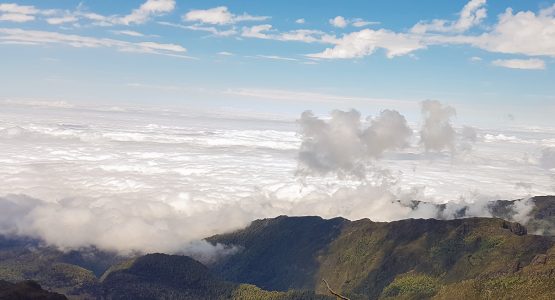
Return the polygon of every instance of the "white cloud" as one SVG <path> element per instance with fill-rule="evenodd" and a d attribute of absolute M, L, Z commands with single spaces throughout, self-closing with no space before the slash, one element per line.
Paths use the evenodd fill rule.
<path fill-rule="evenodd" d="M 304 18 L 300 18 L 300 19 L 295 20 L 295 23 L 300 24 L 305 24 L 305 22 L 306 22 Z"/>
<path fill-rule="evenodd" d="M 144 37 L 145 35 L 139 32 L 130 30 L 113 30 L 115 31 L 111 31 L 115 34 L 121 35 L 125 35 L 135 37 Z"/>
<path fill-rule="evenodd" d="M 287 32 L 277 32 L 277 30 L 274 30 L 272 25 L 268 24 L 262 24 L 249 27 L 243 27 L 242 31 L 241 36 L 251 38 L 268 39 L 280 41 L 296 41 L 308 43 L 312 43 L 316 42 L 323 43 L 328 43 L 335 40 L 335 37 L 327 34 L 322 31 L 317 30 L 301 29 L 294 30 Z"/>
<path fill-rule="evenodd" d="M 266 32 L 270 31 L 272 29 L 272 25 L 266 24 L 262 24 L 264 25 L 258 25 L 250 27 L 243 27 L 242 34 L 242 36 L 246 37 L 255 38 L 267 39 L 271 38 Z"/>
<path fill-rule="evenodd" d="M 335 59 L 340 58 L 344 59 L 357 58 L 369 55 L 373 53 L 378 49 L 384 49 L 388 58 L 392 58 L 396 56 L 406 55 L 419 49 L 427 48 L 426 46 L 419 38 L 409 34 L 397 33 L 388 30 L 380 29 L 378 30 L 365 29 L 345 35 L 333 43 L 337 44 L 332 48 L 327 48 L 322 52 L 308 55 L 309 57 L 318 58 Z"/>
<path fill-rule="evenodd" d="M 526 11 L 514 13 L 510 7 L 499 16 L 499 20 L 489 31 L 479 35 L 468 35 L 462 34 L 482 22 L 486 16 L 485 0 L 470 0 L 460 12 L 459 19 L 455 21 L 439 20 L 434 20 L 430 22 L 419 22 L 407 33 L 396 32 L 385 29 L 375 30 L 366 29 L 344 35 L 340 38 L 323 40 L 336 46 L 314 54 L 308 54 L 312 57 L 323 58 L 356 58 L 373 54 L 377 48 L 385 48 L 389 57 L 409 54 L 414 51 L 432 45 L 466 44 L 495 53 L 521 54 L 531 56 L 555 56 L 555 5 L 541 10 L 537 13 Z"/>
<path fill-rule="evenodd" d="M 555 147 L 551 147 L 543 149 L 539 160 L 539 164 L 542 168 L 547 169 L 554 169 L 555 167 Z"/>
<path fill-rule="evenodd" d="M 133 10 L 130 14 L 123 16 L 114 15 L 110 16 L 105 16 L 90 12 L 82 11 L 82 5 L 79 5 L 76 11 L 67 11 L 55 9 L 38 9 L 33 6 L 23 6 L 16 4 L 0 4 L 0 13 L 5 13 L 0 15 L 0 20 L 16 22 L 25 22 L 35 20 L 37 15 L 46 16 L 46 22 L 52 25 L 58 25 L 66 23 L 74 23 L 82 19 L 93 21 L 93 25 L 102 26 L 111 26 L 115 24 L 131 25 L 132 24 L 142 24 L 149 20 L 151 17 L 161 15 L 173 11 L 175 7 L 175 0 L 147 0 L 138 8 Z"/>
<path fill-rule="evenodd" d="M 219 36 L 223 37 L 235 35 L 238 33 L 234 27 L 226 30 L 223 30 L 212 26 L 190 25 L 185 25 L 161 21 L 162 22 L 158 22 L 158 24 L 187 30 L 197 31 L 201 31 L 210 33 L 215 36 Z"/>
<path fill-rule="evenodd" d="M 141 24 L 146 22 L 153 16 L 159 15 L 173 11 L 175 7 L 175 0 L 148 0 L 138 8 L 132 11 L 131 14 L 122 17 L 118 19 L 118 23 L 121 23 L 126 25 L 133 24 Z"/>
<path fill-rule="evenodd" d="M 456 111 L 452 106 L 444 105 L 441 102 L 433 100 L 427 100 L 422 102 L 422 112 L 424 119 L 420 133 L 420 142 L 424 147 L 426 151 L 439 151 L 446 149 L 454 151 L 455 147 L 455 131 L 451 123 L 451 118 L 456 115 Z"/>
<path fill-rule="evenodd" d="M 347 20 L 343 17 L 341 16 L 337 16 L 334 18 L 329 20 L 329 22 L 332 26 L 340 28 L 345 28 L 348 24 Z"/>
<path fill-rule="evenodd" d="M 366 178 L 368 167 L 372 160 L 379 158 L 386 150 L 394 150 L 406 147 L 412 132 L 403 116 L 396 111 L 384 109 L 378 117 L 372 119 L 369 126 L 365 128 L 362 125 L 360 113 L 356 110 L 346 111 L 334 110 L 331 114 L 331 119 L 327 121 L 317 118 L 309 110 L 303 113 L 299 121 L 302 141 L 299 152 L 297 173 L 304 176 L 309 175 L 325 175 L 329 173 L 335 174 L 340 177 L 354 176 L 358 178 Z"/>
<path fill-rule="evenodd" d="M 287 32 L 282 33 L 272 36 L 271 38 L 282 41 L 298 41 L 308 43 L 319 42 L 323 42 L 334 38 L 330 36 L 321 31 L 317 30 L 297 29 L 299 30 L 294 30 Z"/>
<path fill-rule="evenodd" d="M 89 107 L 29 99 L 26 103 L 0 102 L 0 182 L 10 182 L 0 186 L 0 231 L 39 237 L 51 244 L 66 248 L 94 245 L 103 249 L 173 252 L 190 247 L 191 241 L 244 226 L 254 219 L 283 215 L 319 215 L 325 217 L 369 218 L 376 221 L 389 221 L 413 217 L 435 217 L 438 211 L 431 205 L 419 206 L 415 212 L 405 205 L 415 199 L 449 203 L 443 215 L 450 218 L 465 204 L 455 201 L 460 197 L 476 204 L 469 209 L 473 215 L 485 215 L 485 199 L 517 199 L 525 193 L 542 194 L 552 191 L 551 171 L 522 161 L 522 153 L 537 153 L 537 148 L 554 142 L 542 140 L 554 132 L 543 127 L 517 133 L 482 131 L 478 133 L 514 135 L 531 142 L 524 144 L 503 140 L 484 142 L 478 139 L 468 161 L 462 161 L 438 154 L 432 163 L 422 154 L 414 136 L 407 148 L 402 147 L 408 131 L 399 115 L 391 111 L 367 120 L 359 118 L 360 127 L 351 126 L 354 118 L 348 113 L 337 117 L 333 126 L 329 117 L 314 117 L 316 125 L 323 121 L 325 129 L 314 127 L 318 143 L 311 153 L 333 153 L 330 166 L 342 165 L 340 141 L 345 141 L 347 153 L 357 153 L 358 149 L 372 157 L 384 147 L 388 149 L 370 168 L 363 183 L 331 177 L 308 176 L 303 183 L 293 176 L 297 166 L 295 156 L 303 141 L 297 131 L 299 123 L 289 120 L 273 120 L 263 116 L 246 115 L 246 120 L 238 117 L 236 112 L 211 112 L 133 107 Z M 344 103 L 348 100 L 312 94 L 276 92 L 275 98 L 306 97 L 318 105 L 325 101 Z M 129 86 L 148 89 L 183 89 L 182 85 L 163 82 L 163 86 L 135 84 Z M 534 182 L 526 191 L 514 186 L 518 182 Z M 367 102 L 376 107 L 390 107 L 391 103 Z M 329 136 L 331 146 L 325 145 L 320 137 Z M 473 133 L 462 130 L 468 140 L 473 140 Z M 367 148 L 358 148 L 363 142 Z"/>
<path fill-rule="evenodd" d="M 33 15 L 39 13 L 39 10 L 32 6 L 19 5 L 15 3 L 0 3 L 0 12 L 7 13 L 11 13 L 29 15 Z"/>
<path fill-rule="evenodd" d="M 344 28 L 348 26 L 350 24 L 355 27 L 364 27 L 370 25 L 375 25 L 380 23 L 381 22 L 376 22 L 366 21 L 362 19 L 358 18 L 351 19 L 347 19 L 342 16 L 337 16 L 334 18 L 329 20 L 329 23 L 333 26 L 339 28 Z"/>
<path fill-rule="evenodd" d="M 486 10 L 484 7 L 486 4 L 486 0 L 470 0 L 463 8 L 459 14 L 459 19 L 456 21 L 449 21 L 441 19 L 437 19 L 430 22 L 422 21 L 416 24 L 410 31 L 417 34 L 423 34 L 429 32 L 464 32 L 476 25 L 480 24 L 486 17 Z"/>
<path fill-rule="evenodd" d="M 186 21 L 203 23 L 217 25 L 223 25 L 234 24 L 239 22 L 248 21 L 262 21 L 270 18 L 266 16 L 253 16 L 245 13 L 242 15 L 238 15 L 232 14 L 226 6 L 220 6 L 209 9 L 201 10 L 192 10 L 185 14 L 182 18 Z"/>
<path fill-rule="evenodd" d="M 376 25 L 381 23 L 379 22 L 371 21 L 367 21 L 360 19 L 356 18 L 358 19 L 353 19 L 351 22 L 352 26 L 357 27 L 363 27 L 371 25 Z"/>
<path fill-rule="evenodd" d="M 180 27 L 182 28 L 195 31 L 201 31 L 208 32 L 216 36 L 220 36 L 224 37 L 229 36 L 236 35 L 238 32 L 233 28 L 226 30 L 222 30 L 215 27 L 209 26 L 189 25 L 187 26 Z"/>
<path fill-rule="evenodd" d="M 47 23 L 51 24 L 52 25 L 57 25 L 67 23 L 72 23 L 78 21 L 78 19 L 76 16 L 72 15 L 67 15 L 60 17 L 56 17 L 48 18 L 46 19 Z"/>
<path fill-rule="evenodd" d="M 187 51 L 184 47 L 174 44 L 163 44 L 151 42 L 141 42 L 135 43 L 113 39 L 89 37 L 77 35 L 71 35 L 55 32 L 28 30 L 13 28 L 0 28 L 0 40 L 14 42 L 28 42 L 41 45 L 52 44 L 60 44 L 78 48 L 99 48 L 101 47 L 114 48 L 121 51 L 156 54 L 175 56 L 187 57 L 182 54 Z"/>
<path fill-rule="evenodd" d="M 321 103 L 333 103 L 337 108 L 337 105 L 347 105 L 352 107 L 354 105 L 374 105 L 394 107 L 411 107 L 414 105 L 413 101 L 382 98 L 361 97 L 342 95 L 290 90 L 246 88 L 235 88 L 233 89 L 228 89 L 223 92 L 226 95 L 230 95 L 253 98 L 259 99 L 293 101 L 308 103 L 312 102 Z"/>
<path fill-rule="evenodd" d="M 544 70 L 546 68 L 545 61 L 538 59 L 532 58 L 530 59 L 503 59 L 495 60 L 491 63 L 496 66 L 514 69 L 540 70 Z"/>
<path fill-rule="evenodd" d="M 35 20 L 35 15 L 39 13 L 39 10 L 32 6 L 19 5 L 15 3 L 0 3 L 0 21 L 5 21 L 21 23 Z"/>
<path fill-rule="evenodd" d="M 11 22 L 22 23 L 32 21 L 36 18 L 32 15 L 18 14 L 12 13 L 8 13 L 6 14 L 1 14 L 0 17 L 0 21 L 7 21 Z"/>
<path fill-rule="evenodd" d="M 230 52 L 224 51 L 220 51 L 222 52 L 218 52 L 218 55 L 227 56 L 233 56 L 234 54 Z"/>
<path fill-rule="evenodd" d="M 555 57 L 555 3 L 552 7 L 541 10 L 538 14 L 530 11 L 523 11 L 515 13 L 509 7 L 499 18 L 498 22 L 494 27 L 492 32 L 485 33 L 478 37 L 467 41 L 476 46 L 492 52 L 515 54 L 522 54 L 530 56 L 548 56 Z"/>
<path fill-rule="evenodd" d="M 274 55 L 257 55 L 256 57 L 269 59 L 274 60 L 291 61 L 298 61 L 298 59 L 293 58 L 285 57 Z"/>
<path fill-rule="evenodd" d="M 475 56 L 473 56 L 468 59 L 472 62 L 479 62 L 483 60 L 481 57 Z"/>

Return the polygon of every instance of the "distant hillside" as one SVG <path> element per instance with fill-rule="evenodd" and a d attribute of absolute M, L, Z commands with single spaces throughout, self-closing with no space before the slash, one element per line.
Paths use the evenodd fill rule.
<path fill-rule="evenodd" d="M 530 219 L 525 225 L 531 233 L 542 235 L 555 236 L 555 196 L 539 196 L 531 198 L 531 200 L 534 205 L 530 215 Z M 513 211 L 509 208 L 515 203 L 515 199 L 511 201 L 507 200 L 500 200 L 498 201 L 492 201 L 489 207 L 493 216 L 504 219 L 508 219 L 512 217 Z"/>
<path fill-rule="evenodd" d="M 196 299 L 246 299 L 275 300 L 328 299 L 330 297 L 318 296 L 311 292 L 294 291 L 284 292 L 268 292 L 251 285 L 237 284 L 220 280 L 210 273 L 207 267 L 189 257 L 183 256 L 160 254 L 148 254 L 125 262 L 110 269 L 102 278 L 103 297 L 107 299 Z"/>
<path fill-rule="evenodd" d="M 492 215 L 504 218 L 468 218 L 451 220 L 423 219 L 412 219 L 393 222 L 373 222 L 367 219 L 352 221 L 341 218 L 326 220 L 319 217 L 280 217 L 253 221 L 248 228 L 207 238 L 209 242 L 237 246 L 240 251 L 207 267 L 190 257 L 164 254 L 137 255 L 126 257 L 92 248 L 63 252 L 38 240 L 21 237 L 0 237 L 0 280 L 5 280 L 5 287 L 24 280 L 35 280 L 45 289 L 65 294 L 71 299 L 334 299 L 323 280 L 327 281 L 331 289 L 354 300 L 361 299 L 502 299 L 510 296 L 514 299 L 555 299 L 555 239 L 552 235 L 555 227 L 555 197 L 535 197 L 527 227 L 512 221 L 515 201 L 494 201 L 488 206 Z M 465 214 L 464 207 L 459 213 L 462 218 Z"/>
<path fill-rule="evenodd" d="M 11 283 L 0 279 L 0 300 L 68 300 L 64 295 L 43 290 L 39 284 L 35 282 L 31 281 L 25 281 L 17 283 Z"/>
<path fill-rule="evenodd" d="M 520 271 L 538 257 L 543 257 L 554 244 L 550 237 L 527 235 L 526 228 L 519 224 L 491 218 L 473 218 L 444 221 L 440 220 L 405 220 L 387 223 L 381 223 L 364 220 L 352 222 L 341 219 L 324 220 L 312 217 L 279 217 L 254 222 L 248 228 L 233 233 L 215 236 L 207 240 L 216 243 L 230 243 L 244 247 L 243 251 L 215 265 L 212 269 L 228 280 L 250 283 L 266 289 L 286 290 L 290 288 L 315 289 L 319 294 L 328 292 L 321 279 L 326 279 L 332 287 L 353 299 L 373 299 L 411 295 L 419 299 L 434 296 L 444 287 L 450 284 L 467 280 L 481 280 L 485 278 L 500 278 L 504 276 L 520 276 Z M 313 230 L 315 235 L 306 235 Z M 537 289 L 538 294 L 546 291 Z"/>

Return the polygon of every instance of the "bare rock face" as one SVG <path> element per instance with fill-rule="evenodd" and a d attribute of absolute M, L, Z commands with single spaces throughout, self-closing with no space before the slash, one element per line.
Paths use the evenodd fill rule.
<path fill-rule="evenodd" d="M 518 223 L 506 222 L 503 223 L 503 228 L 508 229 L 513 233 L 517 235 L 522 236 L 527 234 L 527 228 L 522 225 Z"/>
<path fill-rule="evenodd" d="M 547 255 L 545 254 L 539 254 L 534 257 L 531 263 L 533 265 L 545 265 L 547 261 Z"/>

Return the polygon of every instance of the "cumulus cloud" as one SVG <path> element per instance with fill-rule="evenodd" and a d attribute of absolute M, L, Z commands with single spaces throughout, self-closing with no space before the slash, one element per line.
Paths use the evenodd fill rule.
<path fill-rule="evenodd" d="M 345 35 L 341 38 L 331 42 L 336 45 L 332 48 L 327 48 L 323 52 L 306 55 L 314 58 L 335 59 L 339 58 L 344 59 L 356 58 L 366 56 L 372 54 L 378 49 L 384 49 L 388 58 L 405 55 L 427 46 L 422 43 L 420 39 L 409 34 L 397 33 L 383 29 L 376 30 L 364 29 L 363 30 Z"/>
<path fill-rule="evenodd" d="M 546 67 L 545 61 L 538 59 L 504 59 L 506 60 L 498 59 L 500 60 L 495 60 L 491 63 L 495 66 L 514 69 L 540 70 L 544 70 Z"/>
<path fill-rule="evenodd" d="M 250 21 L 262 21 L 270 18 L 266 16 L 253 16 L 246 13 L 240 15 L 236 15 L 230 12 L 226 6 L 221 6 L 212 8 L 203 10 L 192 10 L 186 13 L 183 17 L 184 21 L 197 22 L 216 25 L 225 25 L 234 24 L 239 22 Z"/>
<path fill-rule="evenodd" d="M 492 52 L 529 55 L 530 56 L 555 56 L 555 4 L 550 7 L 540 10 L 537 14 L 530 11 L 521 11 L 514 14 L 513 9 L 509 8 L 502 14 L 499 17 L 498 23 L 496 24 L 491 32 L 485 33 L 475 38 L 468 39 L 469 43 Z"/>
<path fill-rule="evenodd" d="M 315 116 L 309 111 L 303 113 L 299 121 L 301 131 L 302 143 L 300 147 L 298 173 L 304 175 L 313 173 L 323 175 L 330 173 L 334 173 L 341 177 L 348 176 L 365 177 L 366 168 L 371 159 L 379 158 L 385 151 L 399 149 L 407 146 L 412 131 L 408 126 L 404 117 L 396 111 L 390 110 L 385 110 L 377 117 L 371 120 L 369 126 L 365 128 L 362 127 L 360 114 L 357 110 L 345 111 L 334 110 L 329 121 L 323 120 Z"/>
<path fill-rule="evenodd" d="M 334 18 L 329 20 L 329 23 L 335 27 L 341 28 L 345 28 L 348 24 L 347 20 L 343 17 L 341 16 L 337 16 Z"/>
<path fill-rule="evenodd" d="M 300 18 L 296 20 L 295 19 L 295 23 L 300 24 L 304 24 L 306 22 L 304 18 Z"/>
<path fill-rule="evenodd" d="M 555 56 L 554 31 L 555 5 L 542 9 L 537 13 L 529 11 L 520 11 L 515 13 L 512 8 L 508 8 L 504 13 L 499 16 L 497 23 L 480 35 L 471 35 L 466 32 L 480 23 L 486 18 L 485 0 L 471 0 L 462 9 L 457 20 L 451 21 L 440 19 L 419 22 L 407 32 L 397 32 L 386 29 L 372 30 L 366 29 L 349 33 L 334 39 L 326 39 L 326 43 L 335 44 L 334 48 L 329 48 L 319 53 L 309 54 L 309 56 L 320 58 L 356 58 L 373 54 L 377 48 L 385 49 L 388 57 L 406 55 L 418 50 L 434 45 L 466 44 L 495 53 L 520 54 L 530 56 Z M 504 66 L 518 66 L 539 69 L 543 66 L 539 59 L 535 58 L 526 61 L 499 61 L 495 63 Z"/>
<path fill-rule="evenodd" d="M 427 100 L 422 103 L 422 114 L 424 119 L 420 133 L 420 142 L 424 147 L 426 151 L 440 151 L 446 149 L 453 151 L 454 150 L 455 136 L 455 131 L 451 123 L 451 118 L 456 115 L 456 110 L 452 107 L 435 100 Z"/>
<path fill-rule="evenodd" d="M 140 24 L 144 23 L 149 20 L 152 16 L 156 16 L 173 11 L 175 7 L 175 0 L 148 0 L 138 8 L 133 10 L 130 14 L 117 19 L 118 23 L 121 23 L 126 25 L 133 24 Z"/>
<path fill-rule="evenodd" d="M 486 8 L 484 7 L 486 4 L 486 0 L 470 0 L 459 13 L 459 19 L 455 21 L 450 21 L 442 19 L 437 19 L 430 22 L 426 21 L 421 21 L 411 28 L 411 32 L 419 34 L 423 34 L 429 32 L 463 32 L 468 30 L 474 26 L 479 24 L 486 18 L 487 14 Z"/>

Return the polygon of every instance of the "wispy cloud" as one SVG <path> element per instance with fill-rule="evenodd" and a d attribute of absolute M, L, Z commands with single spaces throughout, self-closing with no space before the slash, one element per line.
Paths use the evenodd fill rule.
<path fill-rule="evenodd" d="M 256 57 L 269 59 L 274 60 L 292 61 L 298 61 L 298 59 L 287 57 L 280 56 L 274 55 L 257 55 Z"/>
<path fill-rule="evenodd" d="M 405 107 L 414 107 L 417 105 L 414 101 L 393 99 L 351 96 L 315 92 L 291 90 L 273 89 L 243 88 L 234 88 L 223 91 L 223 94 L 272 100 L 280 100 L 323 103 L 322 102 L 345 105 L 353 105 L 354 102 L 367 104 L 369 103 L 386 106 Z"/>
<path fill-rule="evenodd" d="M 119 35 L 123 35 L 135 37 L 144 37 L 145 35 L 139 32 L 130 30 L 113 30 L 112 33 Z"/>
<path fill-rule="evenodd" d="M 337 16 L 334 18 L 329 20 L 329 23 L 333 26 L 339 28 L 344 28 L 348 26 L 349 25 L 351 25 L 355 27 L 364 27 L 369 25 L 373 25 L 380 24 L 380 22 L 368 21 L 359 18 L 349 19 L 344 18 L 346 17 L 341 16 Z"/>
<path fill-rule="evenodd" d="M 128 25 L 131 24 L 140 24 L 144 23 L 149 20 L 153 16 L 168 13 L 174 10 L 175 6 L 175 0 L 148 0 L 138 8 L 132 11 L 130 14 L 117 19 L 116 20 L 120 23 Z"/>
<path fill-rule="evenodd" d="M 0 28 L 0 40 L 8 42 L 16 42 L 33 43 L 37 45 L 60 44 L 78 48 L 113 48 L 119 51 L 155 54 L 166 55 L 187 58 L 191 58 L 183 54 L 188 50 L 178 44 L 166 44 L 151 42 L 131 42 L 113 39 L 89 37 L 85 36 L 65 34 L 56 32 L 28 30 L 13 28 Z"/>
<path fill-rule="evenodd" d="M 162 21 L 161 20 L 158 24 L 187 30 L 207 32 L 215 36 L 225 37 L 235 35 L 238 33 L 235 29 L 234 27 L 228 29 L 224 29 L 213 27 L 215 26 L 193 25 L 185 25 L 181 24 Z"/>
<path fill-rule="evenodd" d="M 504 59 L 495 60 L 491 63 L 496 66 L 514 69 L 543 70 L 546 68 L 545 60 L 537 59 L 532 58 L 533 59 L 510 59 L 502 60 Z"/>
<path fill-rule="evenodd" d="M 481 23 L 487 17 L 487 12 L 485 7 L 486 3 L 486 0 L 470 0 L 459 13 L 459 19 L 455 21 L 450 21 L 442 19 L 436 19 L 432 21 L 423 21 L 419 22 L 414 26 L 412 27 L 411 32 L 421 34 L 429 32 L 462 32 L 466 31 L 472 27 Z"/>
<path fill-rule="evenodd" d="M 250 21 L 263 21 L 271 18 L 267 16 L 254 16 L 244 13 L 241 15 L 237 15 L 230 12 L 227 7 L 223 6 L 211 8 L 210 9 L 192 10 L 188 12 L 183 16 L 183 20 L 191 22 L 198 22 L 207 24 L 218 25 L 225 25 L 234 24 L 239 22 Z"/>

